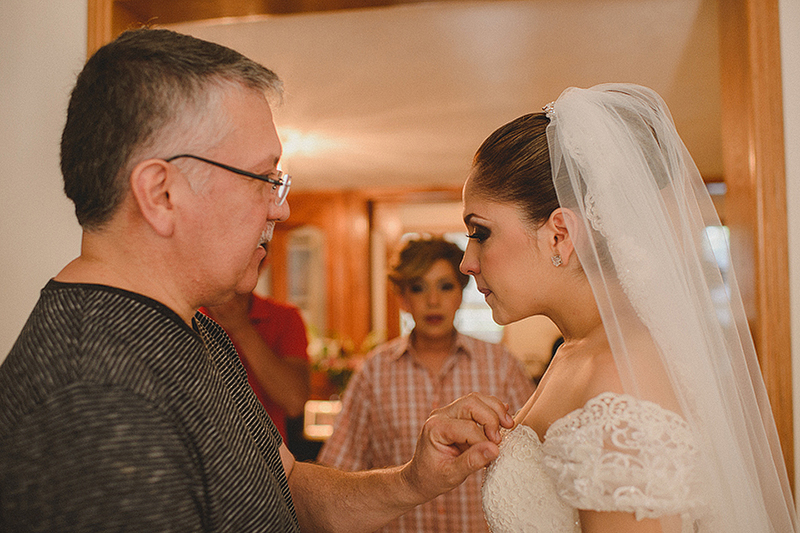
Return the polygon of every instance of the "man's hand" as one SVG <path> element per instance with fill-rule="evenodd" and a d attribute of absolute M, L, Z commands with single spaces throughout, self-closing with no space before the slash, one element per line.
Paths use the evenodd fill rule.
<path fill-rule="evenodd" d="M 512 428 L 514 423 L 507 406 L 495 397 L 474 393 L 433 412 L 423 427 L 413 459 L 404 466 L 357 472 L 344 472 L 310 463 L 295 463 L 290 459 L 285 463 L 290 470 L 289 483 L 301 529 L 311 531 L 356 533 L 374 531 L 412 508 L 456 487 L 469 476 L 496 458 L 499 452 L 500 427 Z"/>
<path fill-rule="evenodd" d="M 473 393 L 431 413 L 424 425 L 412 461 L 403 468 L 403 478 L 411 490 L 417 492 L 425 502 L 458 486 L 471 474 L 486 466 L 499 455 L 500 427 L 511 428 L 515 425 L 513 419 L 508 413 L 508 406 L 495 397 Z"/>

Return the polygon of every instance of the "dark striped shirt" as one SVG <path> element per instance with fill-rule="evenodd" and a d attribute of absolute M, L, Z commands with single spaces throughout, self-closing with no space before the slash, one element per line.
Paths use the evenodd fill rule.
<path fill-rule="evenodd" d="M 126 291 L 98 285 L 65 284 L 52 281 L 42 291 L 41 297 L 0 371 L 0 531 L 232 531 L 298 531 L 297 520 L 278 451 L 282 439 L 247 384 L 246 374 L 228 337 L 218 325 L 204 315 L 196 314 L 193 330 L 172 311 L 156 301 Z"/>

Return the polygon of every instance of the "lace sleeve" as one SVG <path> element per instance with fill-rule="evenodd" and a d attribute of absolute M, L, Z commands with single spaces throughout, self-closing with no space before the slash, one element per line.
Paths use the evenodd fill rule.
<path fill-rule="evenodd" d="M 635 513 L 638 519 L 684 514 L 700 504 L 697 498 L 697 450 L 688 425 L 680 416 L 653 403 L 614 393 L 604 393 L 591 400 L 582 408 L 553 423 L 547 433 L 543 449 L 543 466 L 554 481 L 560 496 L 576 508 L 600 511 L 619 511 Z"/>

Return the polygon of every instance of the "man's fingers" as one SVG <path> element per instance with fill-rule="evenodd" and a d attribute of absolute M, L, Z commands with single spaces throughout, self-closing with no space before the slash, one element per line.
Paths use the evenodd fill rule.
<path fill-rule="evenodd" d="M 469 419 L 463 419 L 449 418 L 445 415 L 435 414 L 429 420 L 430 436 L 432 441 L 440 450 L 453 455 L 457 455 L 462 452 L 475 445 L 487 441 L 487 436 L 485 431 L 485 427 L 480 425 L 474 421 Z"/>
<path fill-rule="evenodd" d="M 514 422 L 508 411 L 508 406 L 496 398 L 486 395 L 473 393 L 435 411 L 423 426 L 414 457 L 404 470 L 406 478 L 415 491 L 429 499 L 458 485 L 468 476 L 487 465 L 499 455 L 500 427 L 513 428 Z"/>
<path fill-rule="evenodd" d="M 470 420 L 482 427 L 487 438 L 496 443 L 500 443 L 500 426 L 512 428 L 514 424 L 513 418 L 509 414 L 507 405 L 495 397 L 476 393 L 473 393 L 448 405 L 439 411 L 455 419 Z"/>
<path fill-rule="evenodd" d="M 456 467 L 466 469 L 465 476 L 486 467 L 489 463 L 498 457 L 499 453 L 499 447 L 495 444 L 487 441 L 473 446 L 459 456 L 456 461 Z"/>
<path fill-rule="evenodd" d="M 462 453 L 453 459 L 451 467 L 454 480 L 463 481 L 467 477 L 485 467 L 499 455 L 499 449 L 497 445 L 489 441 L 484 440 L 480 443 L 474 445 L 468 448 Z"/>

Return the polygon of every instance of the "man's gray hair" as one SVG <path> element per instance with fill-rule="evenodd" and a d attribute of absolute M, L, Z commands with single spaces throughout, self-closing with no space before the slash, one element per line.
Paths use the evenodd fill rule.
<path fill-rule="evenodd" d="M 227 47 L 164 29 L 140 29 L 126 32 L 97 51 L 89 60 L 79 75 L 71 96 L 61 143 L 61 167 L 66 195 L 74 202 L 78 221 L 85 230 L 99 229 L 110 220 L 128 191 L 127 179 L 138 158 L 172 156 L 167 151 L 203 141 L 212 145 L 227 128 L 221 108 L 222 95 L 233 86 L 259 92 L 276 101 L 280 100 L 283 88 L 281 80 L 270 70 Z"/>

